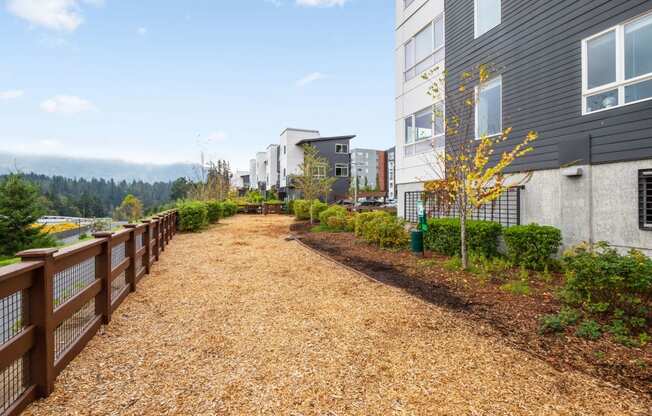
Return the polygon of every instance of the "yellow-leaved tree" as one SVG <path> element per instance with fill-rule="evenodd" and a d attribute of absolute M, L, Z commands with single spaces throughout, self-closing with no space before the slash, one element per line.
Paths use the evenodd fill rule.
<path fill-rule="evenodd" d="M 431 82 L 428 93 L 433 99 L 433 119 L 435 123 L 443 123 L 446 140 L 445 151 L 437 153 L 434 161 L 431 166 L 438 180 L 426 182 L 425 191 L 435 193 L 440 207 L 455 211 L 460 218 L 461 244 L 460 251 L 463 268 L 468 269 L 467 220 L 474 210 L 497 199 L 512 186 L 519 186 L 529 181 L 531 174 L 522 172 L 517 176 L 504 173 L 515 161 L 533 150 L 531 145 L 538 137 L 536 132 L 530 131 L 517 143 L 510 141 L 511 127 L 505 128 L 500 127 L 498 131 L 488 131 L 488 122 L 476 129 L 476 120 L 480 120 L 475 110 L 485 104 L 482 97 L 485 86 L 496 77 L 496 71 L 489 65 L 480 65 L 470 71 L 466 71 L 456 80 L 448 79 L 447 73 L 434 68 L 421 76 Z"/>

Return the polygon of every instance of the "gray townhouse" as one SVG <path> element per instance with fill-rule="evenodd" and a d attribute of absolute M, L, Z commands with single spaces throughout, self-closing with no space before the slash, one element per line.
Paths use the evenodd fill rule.
<path fill-rule="evenodd" d="M 498 69 L 489 82 L 476 92 L 482 103 L 475 110 L 474 128 L 477 136 L 497 134 L 508 126 L 513 128 L 512 138 L 496 150 L 496 155 L 514 146 L 531 129 L 540 134 L 532 152 L 512 166 L 512 173 L 533 173 L 530 181 L 486 210 L 507 225 L 537 223 L 555 226 L 562 230 L 565 245 L 603 241 L 623 250 L 638 248 L 652 255 L 652 46 L 652 0 L 563 0 L 554 2 L 537 0 L 397 0 L 396 44 L 397 86 L 396 149 L 397 175 L 400 215 L 413 219 L 415 195 L 423 189 L 423 178 L 431 179 L 424 167 L 431 156 L 446 149 L 447 139 L 440 120 L 425 117 L 426 112 L 432 113 L 432 104 L 419 96 L 427 86 L 417 75 L 438 65 L 447 71 L 446 97 L 459 99 L 458 80 L 463 72 L 482 64 L 491 64 Z M 496 211 L 499 204 L 511 213 L 507 220 Z"/>

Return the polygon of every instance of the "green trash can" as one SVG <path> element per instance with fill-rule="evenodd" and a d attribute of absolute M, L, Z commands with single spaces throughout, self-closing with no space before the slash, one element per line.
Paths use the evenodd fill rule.
<path fill-rule="evenodd" d="M 419 230 L 413 230 L 411 233 L 411 249 L 414 254 L 423 254 L 424 250 L 424 248 L 423 231 Z"/>

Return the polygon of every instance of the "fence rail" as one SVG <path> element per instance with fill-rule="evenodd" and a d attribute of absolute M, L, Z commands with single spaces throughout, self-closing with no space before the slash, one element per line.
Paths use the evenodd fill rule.
<path fill-rule="evenodd" d="M 125 229 L 116 233 L 97 233 L 94 240 L 61 250 L 53 249 L 28 250 L 17 254 L 23 262 L 0 269 L 0 416 L 12 416 L 20 414 L 30 403 L 39 398 L 48 397 L 53 391 L 56 378 L 83 349 L 102 326 L 110 323 L 112 315 L 130 293 L 136 291 L 138 282 L 148 273 L 176 232 L 177 211 L 171 210 L 137 224 L 127 225 Z"/>
<path fill-rule="evenodd" d="M 478 220 L 494 221 L 502 224 L 503 226 L 508 227 L 521 224 L 521 187 L 511 187 L 497 199 L 472 211 L 471 219 Z M 423 201 L 425 211 L 427 218 L 437 218 L 448 217 L 455 218 L 460 216 L 456 208 L 449 205 L 438 200 L 437 194 L 426 192 L 405 192 L 405 216 L 406 220 L 414 223 L 418 222 L 418 218 L 417 205 L 418 201 Z"/>

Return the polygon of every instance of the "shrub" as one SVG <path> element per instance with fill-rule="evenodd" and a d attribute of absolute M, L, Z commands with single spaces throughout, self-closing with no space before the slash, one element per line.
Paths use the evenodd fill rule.
<path fill-rule="evenodd" d="M 526 296 L 530 295 L 531 291 L 528 280 L 515 280 L 502 285 L 501 288 L 504 291 L 517 295 L 521 295 Z"/>
<path fill-rule="evenodd" d="M 353 232 L 355 228 L 355 216 L 351 215 L 344 216 L 335 216 L 329 217 L 326 224 L 329 230 L 336 231 Z"/>
<path fill-rule="evenodd" d="M 367 242 L 378 245 L 382 248 L 401 248 L 407 246 L 409 238 L 405 227 L 405 222 L 390 215 L 377 215 L 363 226 L 362 238 Z"/>
<path fill-rule="evenodd" d="M 368 224 L 375 219 L 381 217 L 383 218 L 391 216 L 389 214 L 383 211 L 374 211 L 370 212 L 366 212 L 356 215 L 355 220 L 354 229 L 356 237 L 362 237 Z"/>
<path fill-rule="evenodd" d="M 639 251 L 633 250 L 626 255 L 620 255 L 615 249 L 611 248 L 605 243 L 600 243 L 594 246 L 581 245 L 565 253 L 562 260 L 566 276 L 566 280 L 561 292 L 562 298 L 566 303 L 582 307 L 590 313 L 611 315 L 617 318 L 638 317 L 643 319 L 647 316 L 652 296 L 652 260 L 647 257 Z"/>
<path fill-rule="evenodd" d="M 236 215 L 238 211 L 238 204 L 233 201 L 228 200 L 222 203 L 223 209 L 224 217 L 230 217 Z"/>
<path fill-rule="evenodd" d="M 295 200 L 289 200 L 287 204 L 288 213 L 289 215 L 293 215 L 295 214 L 294 210 L 294 206 Z"/>
<path fill-rule="evenodd" d="M 322 202 L 318 200 L 314 200 L 311 205 L 310 208 L 312 211 L 312 218 L 315 219 L 319 220 L 320 218 L 321 213 L 328 209 L 328 204 Z"/>
<path fill-rule="evenodd" d="M 536 270 L 542 270 L 551 265 L 552 258 L 558 251 L 562 241 L 561 231 L 555 227 L 547 226 L 541 226 L 537 224 L 529 224 L 531 225 L 516 226 L 505 229 L 503 233 L 507 249 L 507 255 L 514 264 L 519 265 Z"/>
<path fill-rule="evenodd" d="M 428 230 L 424 236 L 424 243 L 426 248 L 445 255 L 454 256 L 461 254 L 461 239 L 460 220 L 453 218 L 435 218 L 428 220 Z M 474 253 L 489 258 L 494 257 L 498 255 L 498 240 L 502 231 L 502 227 L 499 223 L 487 221 L 479 221 L 469 220 L 467 223 L 467 239 L 469 250 Z"/>
<path fill-rule="evenodd" d="M 186 231 L 195 232 L 199 231 L 208 224 L 208 208 L 206 203 L 197 201 L 187 201 L 181 203 L 178 208 L 179 218 L 179 227 L 181 231 Z"/>
<path fill-rule="evenodd" d="M 209 223 L 214 224 L 220 221 L 219 219 L 224 217 L 224 206 L 220 202 L 216 201 L 210 201 L 206 203 L 207 207 L 207 211 L 208 219 Z"/>
<path fill-rule="evenodd" d="M 297 220 L 310 220 L 310 201 L 304 200 L 294 200 L 293 207 L 293 212 Z"/>
<path fill-rule="evenodd" d="M 540 319 L 539 333 L 543 334 L 555 332 L 562 332 L 565 328 L 578 322 L 581 315 L 576 309 L 564 307 L 558 314 L 546 315 Z"/>
<path fill-rule="evenodd" d="M 319 218 L 320 223 L 327 225 L 330 218 L 333 217 L 344 217 L 348 215 L 348 211 L 343 207 L 338 205 L 334 205 L 329 207 L 320 213 Z"/>
<path fill-rule="evenodd" d="M 597 340 L 602 336 L 602 332 L 601 328 L 599 324 L 593 320 L 585 320 L 578 326 L 575 333 L 577 336 L 591 340 Z"/>

